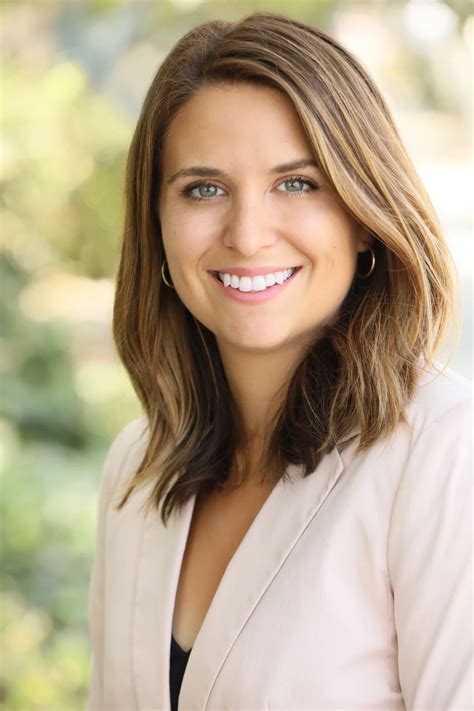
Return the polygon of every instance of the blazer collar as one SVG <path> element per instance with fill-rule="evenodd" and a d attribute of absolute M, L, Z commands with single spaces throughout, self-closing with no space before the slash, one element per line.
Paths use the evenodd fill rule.
<path fill-rule="evenodd" d="M 277 483 L 264 503 L 228 565 L 208 611 L 189 657 L 181 688 L 179 706 L 190 710 L 205 708 L 216 677 L 242 628 L 310 521 L 316 514 L 343 472 L 344 466 L 339 445 L 322 459 L 316 471 L 304 479 L 301 474 L 301 467 L 290 465 L 288 472 L 291 481 Z M 142 710 L 154 708 L 169 709 L 169 660 L 174 604 L 180 571 L 196 497 L 192 497 L 179 513 L 174 512 L 165 528 L 156 509 L 143 518 L 143 533 L 137 574 L 132 657 L 138 706 Z M 141 507 L 150 493 L 150 486 L 145 486 L 134 496 L 133 507 Z"/>

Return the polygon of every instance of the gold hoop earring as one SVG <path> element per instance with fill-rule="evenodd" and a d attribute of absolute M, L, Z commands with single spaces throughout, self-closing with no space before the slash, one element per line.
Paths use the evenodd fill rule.
<path fill-rule="evenodd" d="M 167 281 L 164 271 L 165 264 L 167 261 L 168 260 L 164 259 L 161 265 L 161 272 L 162 278 L 165 284 L 169 287 L 174 289 L 175 288 L 173 284 Z"/>
<path fill-rule="evenodd" d="M 358 278 L 363 279 L 367 279 L 373 272 L 375 268 L 376 258 L 375 259 L 375 254 L 373 248 L 369 245 L 368 249 L 371 253 L 371 265 L 369 269 L 365 274 L 361 274 L 356 270 L 355 274 Z"/>

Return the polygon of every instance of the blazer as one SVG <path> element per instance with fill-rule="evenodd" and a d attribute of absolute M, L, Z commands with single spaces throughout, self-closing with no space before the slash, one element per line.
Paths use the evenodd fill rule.
<path fill-rule="evenodd" d="M 441 374 L 423 371 L 415 395 L 406 410 L 409 427 L 401 423 L 392 434 L 359 456 L 354 454 L 360 432 L 353 432 L 322 459 L 315 472 L 303 479 L 300 466 L 289 466 L 290 483 L 277 483 L 228 564 L 188 659 L 179 698 L 179 711 L 264 710 L 373 710 L 466 711 L 473 708 L 473 662 L 472 383 L 448 368 Z M 170 710 L 169 657 L 175 595 L 195 497 L 164 526 L 155 508 L 145 515 L 143 508 L 154 482 L 139 488 L 119 512 L 113 506 L 140 462 L 146 447 L 146 419 L 140 418 L 128 424 L 114 440 L 105 462 L 99 499 L 97 546 L 90 587 L 90 626 L 93 657 L 88 710 L 147 711 Z"/>

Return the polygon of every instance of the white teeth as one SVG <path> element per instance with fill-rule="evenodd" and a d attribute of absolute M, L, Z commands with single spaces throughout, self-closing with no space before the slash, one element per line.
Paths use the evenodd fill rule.
<path fill-rule="evenodd" d="M 276 284 L 283 284 L 293 273 L 295 269 L 289 268 L 284 270 L 264 275 L 258 275 L 253 277 L 245 276 L 240 278 L 236 275 L 232 275 L 228 273 L 218 272 L 219 278 L 226 288 L 230 286 L 243 292 L 258 291 L 262 291 Z"/>
<path fill-rule="evenodd" d="M 245 276 L 240 278 L 238 286 L 239 290 L 244 292 L 248 292 L 252 290 L 252 281 L 251 277 Z"/>
<path fill-rule="evenodd" d="M 255 291 L 261 291 L 266 289 L 265 278 L 262 276 L 256 276 L 252 278 L 252 290 Z"/>

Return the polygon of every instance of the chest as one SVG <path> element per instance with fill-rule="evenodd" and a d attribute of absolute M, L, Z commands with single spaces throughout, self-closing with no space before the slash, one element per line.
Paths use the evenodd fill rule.
<path fill-rule="evenodd" d="M 172 627 L 174 638 L 183 649 L 188 650 L 192 647 L 226 569 L 233 556 L 272 490 L 273 484 L 247 487 L 229 492 L 214 493 L 197 499 L 190 527 L 180 572 L 175 602 Z"/>

